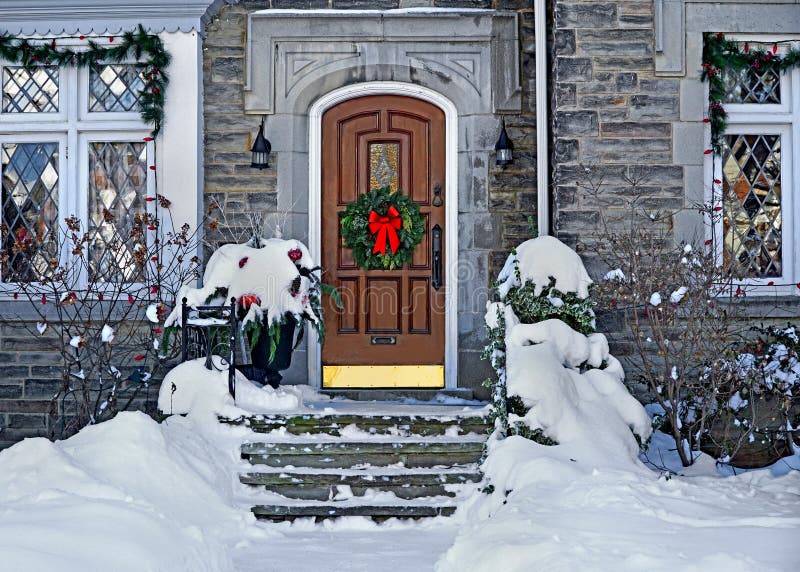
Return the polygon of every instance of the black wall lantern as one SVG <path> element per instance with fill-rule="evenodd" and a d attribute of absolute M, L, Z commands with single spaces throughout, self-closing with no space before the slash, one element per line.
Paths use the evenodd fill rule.
<path fill-rule="evenodd" d="M 496 164 L 500 166 L 510 165 L 513 161 L 513 144 L 507 133 L 504 118 L 501 125 L 501 131 L 495 147 L 496 155 Z"/>
<path fill-rule="evenodd" d="M 265 118 L 263 118 L 257 135 L 251 149 L 252 156 L 251 167 L 261 169 L 269 168 L 269 155 L 271 151 L 271 145 L 264 135 L 264 126 Z"/>

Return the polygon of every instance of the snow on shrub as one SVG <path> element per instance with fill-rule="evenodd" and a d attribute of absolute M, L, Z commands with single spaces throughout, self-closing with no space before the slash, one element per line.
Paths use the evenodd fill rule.
<path fill-rule="evenodd" d="M 753 327 L 754 338 L 737 347 L 735 351 L 716 360 L 700 376 L 700 381 L 713 374 L 723 379 L 715 409 L 700 433 L 700 449 L 720 460 L 737 467 L 750 468 L 769 465 L 778 459 L 793 454 L 793 442 L 800 447 L 800 339 L 794 326 L 783 327 Z"/>
<path fill-rule="evenodd" d="M 605 336 L 596 333 L 589 288 L 592 282 L 577 254 L 554 237 L 540 237 L 521 244 L 508 258 L 498 278 L 498 301 L 487 304 L 486 322 L 490 339 L 485 354 L 492 362 L 498 377 L 492 381 L 495 414 L 501 421 L 502 429 L 509 433 L 530 437 L 544 444 L 560 443 L 573 437 L 577 428 L 558 424 L 569 416 L 581 415 L 580 408 L 592 401 L 605 404 L 613 410 L 611 424 L 618 420 L 645 439 L 650 433 L 650 424 L 644 409 L 629 394 L 622 383 L 624 374 L 618 361 L 608 353 L 608 344 Z M 626 430 L 623 448 L 635 442 Z M 531 371 L 539 374 L 532 380 Z"/>

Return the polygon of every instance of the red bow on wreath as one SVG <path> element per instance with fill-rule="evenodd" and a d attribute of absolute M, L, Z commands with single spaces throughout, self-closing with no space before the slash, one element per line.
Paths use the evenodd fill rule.
<path fill-rule="evenodd" d="M 402 220 L 398 211 L 394 206 L 389 206 L 386 216 L 381 216 L 376 211 L 371 211 L 368 219 L 369 223 L 368 227 L 371 234 L 375 235 L 376 239 L 375 245 L 372 251 L 374 253 L 386 254 L 386 247 L 387 237 L 393 254 L 396 252 L 400 245 L 400 241 L 397 232 L 402 226 Z"/>

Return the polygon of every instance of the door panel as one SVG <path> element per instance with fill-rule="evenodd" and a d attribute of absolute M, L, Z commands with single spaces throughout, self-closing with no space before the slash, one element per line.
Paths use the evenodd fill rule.
<path fill-rule="evenodd" d="M 360 371 L 355 377 L 362 386 L 370 376 L 369 372 L 392 372 L 392 386 L 421 385 L 418 381 L 402 381 L 407 376 L 393 366 L 440 366 L 444 364 L 445 288 L 432 288 L 431 229 L 438 224 L 446 237 L 445 214 L 446 195 L 437 207 L 432 204 L 434 186 L 445 189 L 445 117 L 441 109 L 424 101 L 402 96 L 368 96 L 346 101 L 328 110 L 322 119 L 322 264 L 327 282 L 336 286 L 342 294 L 344 309 L 336 309 L 328 298 L 324 307 L 327 323 L 337 325 L 328 329 L 322 352 L 323 366 L 336 366 L 336 386 L 343 386 L 348 366 L 382 366 Z M 425 222 L 425 235 L 413 253 L 412 262 L 394 271 L 360 269 L 356 266 L 349 249 L 344 248 L 339 225 L 339 214 L 361 194 L 384 185 L 409 196 L 418 206 Z M 425 375 L 424 385 L 434 387 L 444 384 L 439 374 Z M 440 367 L 412 370 L 419 372 L 444 372 Z M 333 383 L 326 373 L 327 387 Z"/>

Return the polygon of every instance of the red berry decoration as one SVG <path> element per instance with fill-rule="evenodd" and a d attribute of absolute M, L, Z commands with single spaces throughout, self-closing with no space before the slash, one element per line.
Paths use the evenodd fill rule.
<path fill-rule="evenodd" d="M 102 293 L 98 293 L 98 299 L 99 301 L 103 301 L 104 299 L 104 297 Z"/>
<path fill-rule="evenodd" d="M 128 301 L 131 305 L 132 304 L 134 303 L 134 299 L 132 295 L 130 294 L 128 294 Z"/>
<path fill-rule="evenodd" d="M 152 286 L 149 293 L 154 294 L 158 293 L 158 286 Z"/>
<path fill-rule="evenodd" d="M 775 282 L 773 281 L 769 281 L 767 285 L 770 286 L 774 286 L 775 284 Z"/>
<path fill-rule="evenodd" d="M 14 292 L 13 297 L 15 300 L 19 299 L 19 294 L 18 292 Z M 800 284 L 798 284 L 798 288 L 800 288 Z"/>
<path fill-rule="evenodd" d="M 238 264 L 240 269 L 241 268 L 242 268 L 247 264 L 249 257 L 246 256 L 240 259 Z"/>
<path fill-rule="evenodd" d="M 744 46 L 744 51 L 745 53 L 749 53 L 749 43 L 745 43 Z"/>
<path fill-rule="evenodd" d="M 47 300 L 45 295 L 42 295 L 41 298 L 41 302 L 43 305 L 46 304 Z"/>
<path fill-rule="evenodd" d="M 112 36 L 110 37 L 109 38 L 109 43 L 113 43 L 114 41 L 114 37 Z"/>
<path fill-rule="evenodd" d="M 138 355 L 133 358 L 137 361 L 141 361 L 144 360 L 145 356 L 143 355 Z"/>
<path fill-rule="evenodd" d="M 295 262 L 302 258 L 302 252 L 299 248 L 295 248 L 288 251 L 288 255 L 290 259 L 294 262 Z"/>
<path fill-rule="evenodd" d="M 261 302 L 259 297 L 255 295 L 251 294 L 240 296 L 239 303 L 243 310 L 248 310 L 253 305 L 260 305 Z"/>

